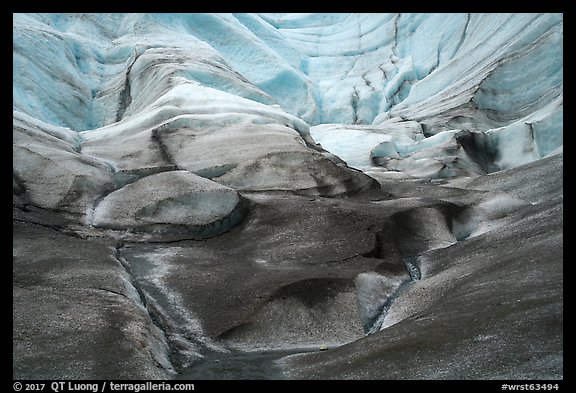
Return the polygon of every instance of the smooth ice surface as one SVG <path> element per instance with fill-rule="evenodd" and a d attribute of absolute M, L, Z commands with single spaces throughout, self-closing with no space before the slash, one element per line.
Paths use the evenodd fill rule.
<path fill-rule="evenodd" d="M 230 219 L 239 206 L 241 201 L 240 197 L 236 191 L 204 178 L 191 174 L 186 171 L 170 171 L 144 177 L 141 179 L 107 195 L 96 205 L 92 219 L 92 224 L 96 226 L 117 229 L 137 229 L 151 227 L 185 226 L 196 228 L 202 234 L 205 230 L 207 234 L 218 233 L 228 230 L 240 218 Z"/>
<path fill-rule="evenodd" d="M 359 169 L 366 168 L 372 166 L 370 158 L 370 152 L 373 146 L 386 142 L 391 142 L 391 137 L 387 135 L 375 133 L 359 129 L 347 129 L 337 125 L 321 125 L 311 128 L 311 136 L 327 150 L 335 154 L 345 161 L 350 166 Z"/>

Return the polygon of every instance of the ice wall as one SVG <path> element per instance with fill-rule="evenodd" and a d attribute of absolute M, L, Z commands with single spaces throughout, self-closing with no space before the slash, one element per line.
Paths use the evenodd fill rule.
<path fill-rule="evenodd" d="M 363 126 L 362 142 L 347 143 L 341 129 L 331 134 L 321 131 L 324 146 L 338 145 L 340 157 L 350 156 L 363 167 L 377 166 L 414 177 L 447 177 L 481 173 L 512 167 L 561 151 L 563 143 L 563 14 L 403 14 L 13 14 L 13 110 L 45 123 L 84 132 L 78 146 L 90 147 L 91 155 L 119 167 L 154 166 L 139 153 L 125 153 L 111 157 L 109 142 L 122 140 L 127 151 L 142 149 L 141 130 L 164 127 L 178 117 L 177 126 L 209 133 L 231 127 L 262 125 L 287 126 L 278 138 L 289 137 L 294 130 L 309 148 L 315 144 L 308 134 L 309 126 L 336 124 Z M 171 164 L 203 173 L 215 173 L 213 168 L 231 168 L 247 157 L 227 160 L 173 162 L 187 153 L 168 147 Z M 252 189 L 266 187 L 269 174 L 247 181 L 235 179 L 224 184 Z M 227 134 L 203 145 L 219 148 L 234 136 Z M 272 155 L 286 150 L 275 145 L 258 150 Z M 421 139 L 445 132 L 449 134 L 422 144 Z M 245 143 L 264 143 L 269 138 L 243 139 Z M 314 182 L 310 177 L 302 188 L 310 188 Z M 286 188 L 276 180 L 272 188 Z M 414 136 L 414 123 L 421 132 Z M 221 150 L 217 156 L 233 154 Z"/>

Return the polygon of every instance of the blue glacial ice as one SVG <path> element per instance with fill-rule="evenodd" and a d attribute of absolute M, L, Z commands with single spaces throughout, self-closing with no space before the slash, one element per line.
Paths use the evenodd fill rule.
<path fill-rule="evenodd" d="M 512 167 L 563 151 L 563 14 L 396 14 L 13 14 L 13 84 L 15 188 L 39 206 L 89 212 L 107 194 L 145 176 L 169 170 L 185 170 L 235 190 L 281 190 L 331 196 L 371 188 L 371 179 L 350 167 L 385 176 L 396 174 L 406 178 L 440 178 L 476 175 Z M 53 182 L 38 181 L 35 175 L 39 164 Z M 82 194 L 72 202 L 65 195 Z"/>
<path fill-rule="evenodd" d="M 271 196 L 263 193 L 296 194 L 315 204 L 322 197 L 346 196 L 376 188 L 389 180 L 467 184 L 490 177 L 475 177 L 525 164 L 563 152 L 563 14 L 474 14 L 360 13 L 303 14 L 262 13 L 204 14 L 128 14 L 13 14 L 13 201 L 23 211 L 56 213 L 83 231 L 117 239 L 116 254 L 124 240 L 151 241 L 203 239 L 225 233 L 244 221 L 248 227 L 256 222 L 245 219 L 249 205 Z M 303 309 L 298 299 L 272 301 L 255 315 L 270 343 L 281 345 L 284 339 L 267 326 L 282 324 L 295 340 L 310 326 L 343 327 L 342 321 L 359 317 L 366 334 L 394 324 L 413 311 L 401 302 L 390 303 L 405 286 L 423 274 L 411 260 L 422 256 L 406 255 L 408 271 L 392 276 L 372 270 L 356 275 L 353 291 L 340 294 L 334 304 L 356 304 L 344 315 L 334 306 L 326 321 L 312 314 L 293 319 Z M 447 219 L 436 209 L 418 210 L 413 225 L 426 250 L 450 246 L 458 240 L 476 240 L 491 230 L 509 224 L 508 215 L 529 202 L 488 188 L 484 198 Z M 212 340 L 205 340 L 202 324 L 179 294 L 167 290 L 177 254 L 172 248 L 141 256 L 150 274 L 142 283 L 145 297 L 161 299 L 148 304 L 162 317 L 171 322 L 172 340 L 187 357 L 197 358 L 202 347 L 221 350 Z M 306 344 L 316 343 L 319 338 L 332 345 L 323 329 Z M 420 198 L 397 198 L 390 203 L 420 203 Z M 142 296 L 128 285 L 132 301 Z M 249 330 L 241 339 L 260 339 Z M 424 293 L 424 285 L 415 283 L 416 294 Z M 421 308 L 433 300 L 423 295 Z M 384 320 L 391 305 L 397 310 Z M 254 258 L 265 269 L 268 261 Z M 353 334 L 361 336 L 361 328 L 356 325 Z"/>

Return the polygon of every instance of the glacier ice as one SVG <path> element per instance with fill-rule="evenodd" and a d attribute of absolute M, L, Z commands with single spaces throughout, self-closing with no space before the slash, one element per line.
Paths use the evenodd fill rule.
<path fill-rule="evenodd" d="M 347 323 L 347 321 L 356 319 L 355 295 L 352 291 L 340 292 L 326 299 L 320 298 L 312 304 L 308 304 L 300 298 L 299 294 L 288 295 L 281 297 L 272 296 L 272 300 L 257 312 L 250 323 L 236 327 L 224 333 L 221 337 L 226 345 L 235 349 L 250 351 L 261 349 L 288 348 L 312 348 L 320 342 L 327 346 L 334 347 L 344 344 L 352 337 L 357 338 L 363 337 L 360 325 Z M 298 282 L 291 285 L 297 286 L 302 284 Z M 322 288 L 330 287 L 323 283 Z"/>
<path fill-rule="evenodd" d="M 355 280 L 356 293 L 360 320 L 366 333 L 377 331 L 380 327 L 377 323 L 378 319 L 389 305 L 390 299 L 398 288 L 406 278 L 404 277 L 385 276 L 374 272 L 366 272 L 358 275 Z"/>
<path fill-rule="evenodd" d="M 34 254 L 29 241 L 36 233 L 43 250 L 52 246 L 50 231 L 58 231 L 57 244 L 72 233 L 75 245 L 86 238 L 89 249 L 77 254 L 123 273 L 116 285 L 87 288 L 137 305 L 139 312 L 151 312 L 152 318 L 135 318 L 123 331 L 151 331 L 161 356 L 168 349 L 194 359 L 217 338 L 241 349 L 279 345 L 341 344 L 366 332 L 406 323 L 409 331 L 400 341 L 430 322 L 432 332 L 435 315 L 416 315 L 441 304 L 446 288 L 472 291 L 481 280 L 487 238 L 499 249 L 521 256 L 528 246 L 519 223 L 528 222 L 535 229 L 540 219 L 550 226 L 553 245 L 561 244 L 557 213 L 563 197 L 556 195 L 563 174 L 551 171 L 563 165 L 563 13 L 438 14 L 405 13 L 59 14 L 17 14 L 13 15 L 13 200 L 18 239 L 14 248 L 19 268 L 14 288 L 20 299 L 29 299 L 20 282 L 37 284 L 36 269 L 28 270 L 27 259 L 43 263 L 42 278 L 55 266 L 66 266 L 84 277 L 84 284 L 97 277 L 70 262 Z M 152 377 L 173 372 L 167 358 L 142 372 Z M 411 277 L 423 277 L 398 303 L 390 304 Z M 518 252 L 496 238 L 503 234 L 526 246 Z M 148 243 L 179 240 L 182 252 L 165 242 L 166 254 Z M 417 260 L 423 271 L 406 272 L 402 262 Z M 380 348 L 378 333 L 357 344 Z M 509 269 L 508 259 L 487 258 L 494 267 Z M 146 340 L 136 342 L 138 359 L 146 357 Z M 174 334 L 166 340 L 158 326 L 172 326 Z M 326 288 L 335 289 L 322 299 L 308 300 Z M 466 266 L 466 250 L 477 266 Z M 479 332 L 472 337 L 493 337 L 492 332 Z M 69 304 L 55 298 L 49 307 Z M 149 262 L 138 252 L 149 249 Z M 376 240 L 378 253 L 367 252 Z M 529 272 L 533 258 L 521 265 Z M 390 270 L 391 260 L 403 271 Z M 463 309 L 460 298 L 449 299 Z M 351 344 L 338 353 L 354 351 Z M 136 261 L 131 266 L 120 255 Z M 464 251 L 455 258 L 452 249 Z M 554 253 L 558 247 L 541 248 Z"/>
<path fill-rule="evenodd" d="M 359 126 L 353 127 L 346 127 L 341 125 L 323 124 L 311 128 L 311 136 L 326 149 L 335 154 L 342 159 L 350 166 L 359 169 L 365 169 L 372 166 L 370 152 L 373 146 L 393 143 L 389 135 L 367 131 Z M 395 151 L 389 153 L 394 156 Z"/>
<path fill-rule="evenodd" d="M 487 134 L 484 156 L 495 157 L 490 170 L 509 168 L 544 156 L 562 146 L 562 100 L 563 92 L 562 14 L 129 14 L 14 14 L 14 63 L 13 84 L 14 110 L 54 125 L 78 131 L 87 130 L 126 135 L 126 131 L 116 127 L 137 114 L 138 122 L 158 111 L 149 121 L 150 128 L 176 116 L 191 117 L 187 128 L 207 129 L 219 123 L 279 123 L 299 131 L 309 146 L 315 144 L 307 135 L 308 124 L 322 128 L 324 147 L 338 144 L 336 155 L 357 155 L 350 166 L 373 166 L 370 158 L 395 156 L 394 150 L 412 148 L 378 135 L 364 137 L 353 144 L 343 143 L 341 130 L 331 138 L 323 124 L 381 125 L 394 118 L 399 123 L 417 123 L 422 131 L 415 142 L 440 132 L 460 130 Z M 466 173 L 480 173 L 472 161 L 470 170 L 442 170 L 449 160 L 429 154 L 397 165 L 384 165 L 390 171 L 399 171 L 413 177 L 448 177 Z M 531 137 L 539 147 L 514 149 L 516 139 L 529 145 Z M 132 138 L 126 146 L 141 150 L 141 142 Z M 126 124 L 129 129 L 138 130 L 145 125 Z M 218 113 L 223 117 L 217 121 L 208 113 Z M 237 163 L 227 162 L 214 165 L 228 167 Z M 63 53 L 57 60 L 48 54 Z M 92 135 L 86 146 L 94 146 Z M 137 157 L 140 153 L 126 152 Z"/>
<path fill-rule="evenodd" d="M 91 221 L 93 226 L 123 230 L 129 229 L 140 231 L 144 228 L 149 231 L 171 231 L 180 228 L 190 236 L 207 237 L 227 231 L 241 220 L 245 212 L 240 195 L 234 190 L 186 171 L 169 171 L 146 176 L 107 195 L 95 206 Z"/>
<path fill-rule="evenodd" d="M 359 172 L 351 171 L 315 145 L 306 122 L 282 109 L 277 103 L 283 104 L 281 97 L 299 108 L 315 107 L 302 105 L 301 88 L 293 87 L 295 78 L 310 86 L 303 73 L 288 64 L 231 15 L 185 15 L 175 16 L 142 14 L 106 15 L 14 14 L 14 128 L 20 122 L 44 124 L 45 132 L 64 138 L 71 146 L 58 142 L 66 151 L 65 155 L 84 164 L 83 171 L 90 171 L 90 176 L 80 172 L 76 175 L 69 164 L 59 167 L 72 173 L 64 186 L 65 176 L 43 183 L 35 178 L 38 153 L 33 157 L 27 139 L 15 138 L 15 161 L 14 184 L 20 195 L 37 206 L 66 209 L 76 213 L 88 214 L 96 200 L 143 177 L 166 171 L 186 170 L 242 190 L 276 189 L 331 195 L 353 192 L 374 186 L 374 181 Z M 245 16 L 240 18 L 273 35 L 275 30 L 255 16 Z M 261 79 L 248 80 L 241 72 L 257 66 Z M 257 59 L 265 54 L 276 61 L 277 69 Z M 60 202 L 66 189 L 78 201 Z M 239 41 L 221 41 L 222 34 L 234 35 Z M 82 206 L 66 208 L 71 202 Z M 251 54 L 238 48 L 253 49 Z M 60 58 L 49 53 L 64 53 Z"/>
<path fill-rule="evenodd" d="M 103 162 L 80 153 L 78 134 L 68 129 L 48 124 L 34 118 L 15 111 L 13 125 L 13 180 L 15 195 L 38 207 L 61 210 L 75 214 L 84 215 L 87 211 L 103 193 L 109 192 L 115 188 L 114 178 L 107 165 Z"/>
<path fill-rule="evenodd" d="M 451 223 L 452 232 L 457 239 L 461 240 L 478 236 L 495 228 L 504 225 L 507 219 L 507 214 L 522 206 L 527 205 L 527 202 L 517 197 L 498 193 L 494 193 L 472 207 L 462 210 L 452 218 Z"/>

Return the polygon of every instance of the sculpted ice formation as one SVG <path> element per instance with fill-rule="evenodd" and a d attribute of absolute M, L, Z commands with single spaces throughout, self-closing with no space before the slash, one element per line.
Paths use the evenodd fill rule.
<path fill-rule="evenodd" d="M 389 135 L 392 140 L 380 140 L 378 135 L 350 145 L 348 151 L 373 150 L 373 156 L 362 153 L 363 166 L 372 157 L 388 171 L 400 172 L 413 177 L 451 177 L 462 174 L 476 174 L 512 167 L 547 155 L 562 146 L 562 14 L 336 14 L 329 16 L 270 14 L 205 15 L 201 14 L 158 15 L 146 14 L 96 16 L 52 15 L 14 15 L 14 79 L 14 109 L 49 123 L 86 131 L 84 145 L 94 156 L 108 159 L 113 150 L 130 159 L 120 159 L 119 166 L 157 166 L 142 157 L 142 144 L 150 145 L 148 130 L 168 126 L 170 133 L 155 132 L 160 140 L 201 138 L 197 134 L 230 129 L 241 142 L 245 134 L 231 129 L 247 124 L 257 133 L 256 125 L 271 124 L 288 126 L 280 134 L 296 129 L 309 145 L 315 144 L 308 136 L 308 124 L 333 123 L 375 125 L 363 131 Z M 473 132 L 477 153 L 426 152 L 435 143 L 410 147 L 424 138 L 442 132 Z M 406 122 L 406 136 L 384 128 L 392 117 L 397 128 Z M 166 147 L 171 158 L 189 154 L 188 147 Z M 212 165 L 228 168 L 238 164 L 230 152 L 218 153 L 231 158 Z M 247 179 L 230 183 L 249 189 L 266 187 Z M 129 138 L 121 149 L 102 139 L 105 134 L 110 139 Z M 268 146 L 262 139 L 260 151 L 276 155 L 279 146 Z M 323 131 L 322 141 L 328 146 L 340 137 Z M 210 166 L 195 158 L 191 166 L 210 171 Z M 269 186 L 276 188 L 283 171 L 262 177 L 278 176 Z M 413 122 L 422 130 L 417 136 L 411 133 Z M 492 162 L 476 162 L 478 154 Z M 312 189 L 310 181 L 296 189 Z M 52 52 L 64 54 L 57 59 L 47 55 Z M 169 164 L 188 169 L 179 162 Z"/>
<path fill-rule="evenodd" d="M 241 221 L 245 212 L 242 199 L 236 191 L 209 180 L 192 174 L 186 171 L 169 171 L 144 177 L 105 196 L 95 207 L 91 222 L 94 226 L 114 229 L 158 232 L 179 230 L 200 237 L 207 237 L 226 231 Z"/>
<path fill-rule="evenodd" d="M 71 172 L 69 181 L 59 175 L 58 181 L 33 180 L 37 174 L 29 145 L 21 137 L 15 138 L 15 182 L 21 196 L 38 206 L 56 208 L 70 204 L 59 194 L 72 192 L 82 206 L 72 210 L 83 213 L 93 201 L 144 176 L 170 170 L 186 170 L 240 190 L 286 190 L 318 195 L 333 195 L 357 192 L 374 186 L 374 181 L 359 172 L 350 170 L 315 146 L 304 121 L 279 109 L 274 99 L 257 85 L 293 86 L 280 70 L 277 82 L 249 81 L 227 62 L 248 68 L 249 62 L 237 60 L 237 50 L 216 42 L 210 45 L 191 35 L 201 20 L 215 21 L 197 33 L 199 37 L 219 36 L 218 23 L 231 34 L 251 40 L 244 47 L 273 54 L 254 35 L 240 28 L 239 20 L 231 16 L 190 15 L 169 20 L 160 15 L 142 15 L 106 16 L 117 30 L 108 30 L 106 22 L 93 16 L 83 17 L 68 15 L 15 15 L 15 60 L 14 99 L 15 121 L 47 122 L 65 128 L 60 133 L 74 139 L 74 148 L 58 143 L 67 152 L 56 152 L 79 162 L 75 173 L 70 165 L 60 165 L 58 170 Z M 44 157 L 49 171 L 56 156 Z M 133 35 L 131 29 L 142 25 L 142 34 Z M 287 98 L 284 87 L 282 92 L 272 89 L 278 97 Z M 232 54 L 227 60 L 214 47 L 227 54 L 226 47 Z M 291 97 L 290 102 L 304 108 L 299 99 Z M 48 53 L 64 53 L 61 57 L 48 56 Z M 165 38 L 174 30 L 172 42 Z M 231 213 L 224 208 L 221 218 Z M 42 138 L 42 132 L 37 132 L 35 137 Z M 37 194 L 51 200 L 40 200 Z M 130 227 L 127 220 L 122 227 Z"/>
<path fill-rule="evenodd" d="M 14 379 L 112 379 L 253 376 L 273 378 L 562 378 L 563 14 L 413 14 L 13 14 L 13 77 Z M 313 352 L 293 356 L 271 350 Z"/>
<path fill-rule="evenodd" d="M 13 131 L 13 175 L 14 193 L 20 198 L 38 207 L 61 210 L 83 216 L 101 195 L 114 189 L 114 179 L 107 165 L 101 161 L 80 153 L 79 148 L 79 139 L 77 133 L 66 128 L 50 125 L 19 112 L 14 112 Z"/>

